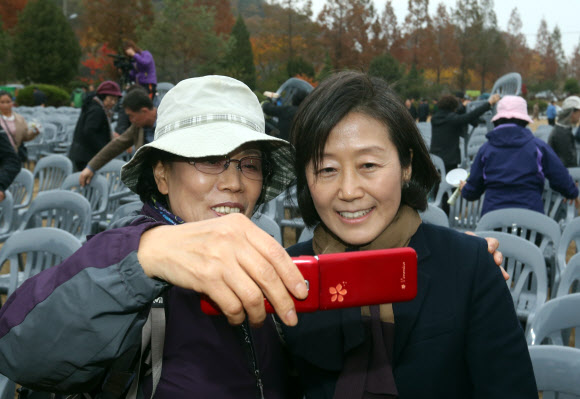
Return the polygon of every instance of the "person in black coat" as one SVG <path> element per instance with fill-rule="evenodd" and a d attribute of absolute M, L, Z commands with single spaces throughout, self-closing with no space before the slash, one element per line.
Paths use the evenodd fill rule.
<path fill-rule="evenodd" d="M 292 98 L 292 105 L 286 106 L 278 106 L 273 103 L 269 102 L 264 103 L 262 107 L 264 114 L 278 118 L 278 122 L 276 126 L 280 132 L 278 137 L 285 140 L 289 140 L 289 137 L 293 119 L 298 107 L 308 94 L 306 91 L 299 89 Z"/>
<path fill-rule="evenodd" d="M 105 81 L 98 87 L 95 95 L 88 95 L 86 100 L 82 108 L 81 114 L 76 126 L 69 154 L 69 157 L 73 163 L 76 172 L 83 170 L 89 161 L 96 154 L 111 140 L 111 133 L 110 112 L 121 96 L 121 92 L 117 83 L 110 81 Z"/>
<path fill-rule="evenodd" d="M 21 163 L 19 158 L 8 138 L 5 131 L 0 126 L 0 202 L 5 199 L 5 192 L 21 169 Z"/>
<path fill-rule="evenodd" d="M 461 161 L 459 143 L 459 139 L 464 133 L 466 124 L 474 122 L 483 114 L 490 109 L 500 99 L 499 95 L 492 95 L 487 102 L 471 111 L 461 114 L 456 112 L 460 104 L 456 97 L 450 95 L 446 95 L 441 98 L 438 103 L 438 111 L 431 117 L 432 135 L 430 149 L 431 153 L 441 157 L 444 162 L 446 171 L 449 171 L 456 168 Z"/>

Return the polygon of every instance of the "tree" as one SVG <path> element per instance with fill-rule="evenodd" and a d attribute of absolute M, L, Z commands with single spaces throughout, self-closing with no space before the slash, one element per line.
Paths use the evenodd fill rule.
<path fill-rule="evenodd" d="M 77 74 L 81 52 L 79 44 L 75 35 L 63 14 L 52 2 L 40 0 L 34 0 L 29 2 L 19 17 L 19 22 L 16 28 L 13 43 L 14 64 L 19 66 L 16 70 L 18 78 L 25 82 L 38 82 L 56 84 L 65 84 Z"/>
<path fill-rule="evenodd" d="M 0 20 L 0 54 L 2 55 L 0 58 L 0 83 L 4 83 L 8 82 L 15 76 L 14 69 L 12 65 L 11 42 L 11 37 L 8 32 L 3 29 L 3 25 Z"/>
<path fill-rule="evenodd" d="M 215 9 L 211 7 L 200 6 L 196 0 L 164 0 L 164 7 L 156 17 L 154 24 L 147 30 L 139 29 L 137 33 L 141 38 L 142 45 L 150 51 L 155 58 L 158 81 L 165 80 L 175 82 L 191 77 L 215 73 L 220 70 L 220 63 L 226 51 L 226 38 L 215 33 Z M 184 38 L 195 38 L 195 40 L 184 40 Z"/>
<path fill-rule="evenodd" d="M 567 78 L 564 84 L 564 91 L 569 95 L 576 95 L 580 93 L 580 86 L 578 80 L 574 78 Z"/>
<path fill-rule="evenodd" d="M 569 75 L 574 77 L 579 80 L 580 80 L 580 41 L 575 47 L 573 52 L 570 58 L 569 65 Z"/>
<path fill-rule="evenodd" d="M 229 75 L 243 82 L 253 90 L 256 84 L 256 72 L 254 64 L 254 59 L 252 47 L 248 30 L 241 15 L 239 15 L 233 28 L 231 33 L 229 47 L 228 51 L 224 60 L 224 66 Z"/>
<path fill-rule="evenodd" d="M 301 57 L 294 57 L 288 61 L 287 66 L 288 77 L 293 77 L 297 75 L 304 75 L 313 78 L 315 74 L 312 64 L 306 61 Z"/>
<path fill-rule="evenodd" d="M 405 26 L 408 28 L 406 33 L 409 53 L 409 57 L 407 57 L 407 61 L 416 66 L 420 63 L 424 65 L 429 56 L 425 52 L 432 48 L 427 43 L 431 22 L 428 12 L 429 0 L 408 0 L 408 13 L 405 19 Z"/>
<path fill-rule="evenodd" d="M 0 3 L 0 22 L 4 27 L 7 31 L 12 30 L 16 25 L 18 21 L 18 15 L 26 6 L 29 0 L 2 0 Z"/>
<path fill-rule="evenodd" d="M 334 69 L 333 67 L 331 58 L 328 52 L 326 52 L 326 54 L 323 68 L 321 69 L 316 77 L 319 82 L 323 81 L 326 78 L 331 75 L 332 75 Z"/>
<path fill-rule="evenodd" d="M 433 19 L 434 41 L 434 52 L 432 62 L 430 66 L 436 70 L 436 83 L 438 86 L 441 82 L 441 72 L 445 69 L 458 64 L 458 49 L 457 42 L 455 38 L 455 28 L 445 6 L 441 3 L 437 6 L 436 14 Z"/>
<path fill-rule="evenodd" d="M 392 55 L 388 54 L 383 54 L 374 58 L 370 63 L 368 73 L 369 75 L 379 77 L 383 79 L 387 82 L 394 87 L 396 87 L 400 84 L 403 77 L 403 72 L 399 63 Z"/>
<path fill-rule="evenodd" d="M 108 47 L 117 51 L 121 51 L 122 41 L 126 39 L 130 39 L 138 42 L 136 32 L 139 27 L 149 27 L 153 22 L 153 10 L 151 0 L 83 0 L 84 9 L 84 13 L 81 17 L 84 26 L 90 27 L 83 34 L 83 40 L 95 43 L 97 48 L 106 43 Z M 164 6 L 167 7 L 168 2 L 164 2 Z"/>
<path fill-rule="evenodd" d="M 474 55 L 477 50 L 477 42 L 481 40 L 481 30 L 482 30 L 479 6 L 477 0 L 457 0 L 456 7 L 453 12 L 453 17 L 456 27 L 456 35 L 460 58 L 459 67 L 459 71 L 457 75 L 457 83 L 462 90 L 465 90 L 470 81 L 469 72 L 469 68 L 474 65 Z"/>
<path fill-rule="evenodd" d="M 511 12 L 507 27 L 507 31 L 504 35 L 504 39 L 509 57 L 507 65 L 508 67 L 505 72 L 512 71 L 517 71 L 524 76 L 528 76 L 528 73 L 530 65 L 530 52 L 527 46 L 525 37 L 522 32 L 523 24 L 519 13 L 517 7 Z"/>

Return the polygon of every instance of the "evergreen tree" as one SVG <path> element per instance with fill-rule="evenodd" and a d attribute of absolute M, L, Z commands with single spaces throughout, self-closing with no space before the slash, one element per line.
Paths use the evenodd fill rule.
<path fill-rule="evenodd" d="M 14 73 L 14 69 L 11 62 L 11 47 L 10 42 L 11 38 L 7 31 L 4 30 L 2 21 L 0 21 L 0 83 L 5 83 L 10 81 L 13 77 Z"/>
<path fill-rule="evenodd" d="M 239 15 L 231 33 L 229 47 L 227 54 L 224 61 L 224 69 L 228 75 L 241 81 L 250 87 L 253 91 L 256 84 L 256 72 L 254 62 L 254 57 L 249 34 L 244 21 L 241 15 Z"/>
<path fill-rule="evenodd" d="M 302 57 L 298 56 L 299 57 L 294 57 L 289 60 L 287 64 L 287 71 L 289 77 L 293 77 L 297 75 L 302 74 L 313 78 L 315 74 L 314 72 L 314 68 L 311 63 L 303 59 Z"/>
<path fill-rule="evenodd" d="M 75 77 L 78 71 L 81 50 L 77 39 L 67 20 L 61 11 L 52 1 L 34 0 L 29 2 L 19 17 L 19 21 L 15 33 L 13 43 L 13 51 L 14 65 L 19 66 L 16 70 L 18 78 L 25 82 L 38 82 L 54 84 L 65 84 Z"/>
<path fill-rule="evenodd" d="M 392 55 L 388 54 L 384 54 L 373 58 L 369 65 L 368 74 L 372 76 L 380 77 L 390 84 L 395 86 L 399 83 L 403 76 L 403 72 L 402 71 L 399 63 Z"/>
<path fill-rule="evenodd" d="M 322 81 L 333 73 L 333 66 L 332 61 L 330 55 L 327 50 L 326 54 L 323 67 L 320 71 L 316 77 L 316 80 L 320 82 Z"/>

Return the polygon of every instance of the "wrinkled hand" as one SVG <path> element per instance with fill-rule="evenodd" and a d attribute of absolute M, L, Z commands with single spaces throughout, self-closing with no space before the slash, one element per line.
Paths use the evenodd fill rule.
<path fill-rule="evenodd" d="M 466 183 L 466 181 L 460 180 L 459 187 L 458 187 L 461 192 Z"/>
<path fill-rule="evenodd" d="M 5 198 L 5 193 L 2 191 L 0 191 L 0 202 L 2 202 Z"/>
<path fill-rule="evenodd" d="M 94 177 L 94 172 L 92 171 L 88 168 L 84 168 L 81 172 L 79 176 L 79 184 L 83 187 L 91 182 L 93 175 Z"/>
<path fill-rule="evenodd" d="M 499 245 L 499 241 L 497 239 L 489 237 L 483 237 L 487 241 L 488 247 L 488 252 L 493 255 L 494 262 L 500 267 L 503 276 L 506 281 L 511 277 L 509 275 L 501 265 L 503 261 L 503 255 L 498 249 Z M 466 234 L 474 236 L 477 235 L 473 232 L 467 230 Z"/>
<path fill-rule="evenodd" d="M 291 294 L 300 299 L 307 298 L 307 289 L 303 277 L 286 252 L 274 239 L 243 215 L 239 214 L 232 214 L 218 218 L 174 226 L 160 226 L 149 230 L 142 235 L 137 256 L 147 276 L 160 278 L 174 285 L 208 295 L 218 306 L 231 324 L 241 324 L 247 315 L 251 325 L 260 325 L 265 318 L 264 296 L 268 298 L 280 318 L 286 324 L 293 327 L 297 322 L 297 316 Z"/>

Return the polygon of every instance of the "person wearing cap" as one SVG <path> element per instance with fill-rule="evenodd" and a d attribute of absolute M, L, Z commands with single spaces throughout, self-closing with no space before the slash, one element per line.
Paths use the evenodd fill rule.
<path fill-rule="evenodd" d="M 472 164 L 468 180 L 460 183 L 461 195 L 468 200 L 475 200 L 485 193 L 481 214 L 504 208 L 523 208 L 545 213 L 542 198 L 545 177 L 549 180 L 551 187 L 568 199 L 573 200 L 578 208 L 578 188 L 564 165 L 549 145 L 535 136 L 526 126 L 533 122 L 527 112 L 527 102 L 520 96 L 505 96 L 498 103 L 496 115 L 492 118 L 495 128 L 486 135 L 488 141 L 481 146 Z"/>
<path fill-rule="evenodd" d="M 580 97 L 576 96 L 571 96 L 566 98 L 562 104 L 562 109 L 558 114 L 556 123 L 549 136 L 548 143 L 559 157 L 567 168 L 572 167 L 577 167 L 578 163 L 576 146 L 574 134 L 572 130 L 578 123 L 580 119 Z"/>
<path fill-rule="evenodd" d="M 75 171 L 79 171 L 83 170 L 92 157 L 100 151 L 111 139 L 112 134 L 111 123 L 112 110 L 118 100 L 122 95 L 118 84 L 112 81 L 104 81 L 98 87 L 95 95 L 88 95 L 84 103 L 78 120 L 76 125 L 70 150 L 69 157 L 73 163 Z"/>
<path fill-rule="evenodd" d="M 293 398 L 294 384 L 290 383 L 284 352 L 272 317 L 265 318 L 264 295 L 268 298 L 283 323 L 295 326 L 297 317 L 292 295 L 302 300 L 308 295 L 304 279 L 284 249 L 268 234 L 249 220 L 258 206 L 276 197 L 294 180 L 293 163 L 294 151 L 289 142 L 266 135 L 263 113 L 258 99 L 246 85 L 234 79 L 221 76 L 206 76 L 183 80 L 167 93 L 159 106 L 154 141 L 142 146 L 123 168 L 121 178 L 145 202 L 140 214 L 131 219 L 125 227 L 109 230 L 93 236 L 75 253 L 58 266 L 46 270 L 23 283 L 0 310 L 0 373 L 26 387 L 48 392 L 105 392 L 115 397 L 125 397 L 126 390 L 138 387 L 138 397 L 150 397 L 154 389 L 156 398 Z M 154 302 L 164 304 L 166 324 L 160 376 L 154 363 L 152 376 L 133 380 L 145 324 Z M 224 316 L 208 316 L 200 310 L 200 294 L 207 294 L 223 312 Z"/>

